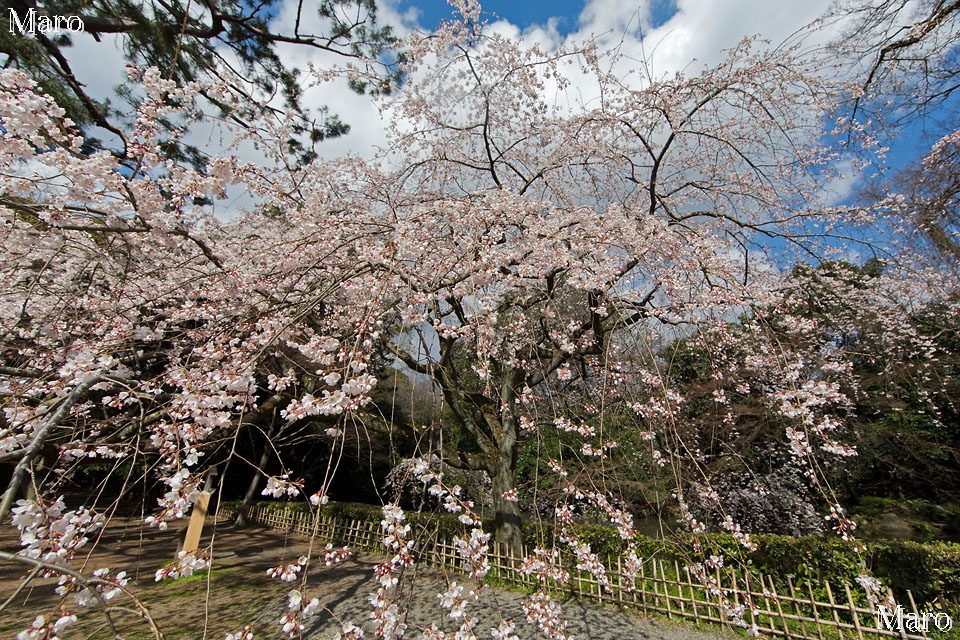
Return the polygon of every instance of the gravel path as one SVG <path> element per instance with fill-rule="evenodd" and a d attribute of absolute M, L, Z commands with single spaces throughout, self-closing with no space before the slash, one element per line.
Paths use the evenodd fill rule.
<path fill-rule="evenodd" d="M 339 566 L 318 570 L 316 574 L 321 580 L 327 599 L 321 598 L 321 604 L 330 610 L 315 615 L 304 637 L 314 640 L 329 640 L 335 637 L 341 626 L 337 621 L 350 622 L 363 627 L 367 637 L 372 637 L 372 628 L 367 621 L 370 610 L 366 597 L 378 586 L 371 570 L 378 559 L 371 556 L 361 556 Z M 699 631 L 691 627 L 662 623 L 609 607 L 600 607 L 572 599 L 557 601 L 562 607 L 568 638 L 599 640 L 716 640 L 721 637 L 732 638 L 732 635 Z M 455 631 L 460 624 L 449 619 L 448 612 L 440 607 L 437 593 L 446 590 L 446 579 L 440 571 L 422 570 L 413 582 L 408 584 L 397 600 L 408 610 L 408 637 L 417 638 L 421 635 L 411 628 L 434 624 L 447 631 Z M 487 588 L 478 601 L 470 600 L 466 613 L 479 620 L 474 632 L 478 638 L 490 638 L 490 629 L 497 626 L 503 618 L 515 621 L 517 635 L 524 640 L 545 638 L 533 624 L 527 622 L 522 608 L 523 594 L 507 590 Z M 463 576 L 450 575 L 449 579 L 463 584 Z"/>
<path fill-rule="evenodd" d="M 216 534 L 214 571 L 210 577 L 155 583 L 153 573 L 174 556 L 178 534 L 148 529 L 133 521 L 112 524 L 87 559 L 85 574 L 97 567 L 125 568 L 133 579 L 130 591 L 149 608 L 167 640 L 218 640 L 250 623 L 258 640 L 288 638 L 280 632 L 278 621 L 286 611 L 287 593 L 297 585 L 266 577 L 267 568 L 293 562 L 308 550 L 308 541 L 275 530 L 253 527 L 241 530 L 220 526 Z M 373 638 L 368 599 L 377 586 L 373 571 L 379 557 L 362 554 L 329 568 L 315 561 L 307 579 L 306 597 L 318 597 L 323 609 L 308 620 L 302 638 L 313 640 L 334 640 L 345 621 L 365 629 L 365 638 Z M 605 640 L 718 640 L 723 634 L 696 630 L 692 627 L 655 622 L 612 607 L 600 607 L 572 600 L 560 601 L 569 638 Z M 55 620 L 64 602 L 73 613 L 81 614 L 79 622 L 61 636 L 64 640 L 113 637 L 104 626 L 103 616 L 75 609 L 71 598 L 64 601 L 53 593 L 56 579 L 39 580 L 0 614 L 0 638 L 13 638 L 40 613 Z M 460 624 L 449 619 L 436 594 L 446 590 L 447 578 L 470 587 L 462 575 L 446 575 L 440 570 L 422 568 L 404 580 L 396 601 L 408 611 L 406 638 L 420 639 L 419 629 L 432 623 L 447 631 L 455 631 Z M 525 596 L 517 592 L 487 587 L 477 602 L 471 599 L 465 612 L 479 621 L 474 631 L 478 639 L 491 638 L 490 630 L 506 618 L 515 622 L 517 635 L 522 639 L 537 640 L 546 637 L 527 621 L 521 605 Z M 0 603 L 13 592 L 26 568 L 22 565 L 0 561 Z M 122 635 L 132 638 L 154 637 L 137 616 L 118 611 L 113 619 Z M 0 529 L 0 548 L 13 552 L 17 546 L 16 532 L 7 526 Z M 314 558 L 322 545 L 314 544 Z"/>

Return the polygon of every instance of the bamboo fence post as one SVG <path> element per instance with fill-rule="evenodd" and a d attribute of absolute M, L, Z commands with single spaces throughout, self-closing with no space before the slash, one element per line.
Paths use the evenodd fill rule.
<path fill-rule="evenodd" d="M 751 574 L 748 569 L 745 574 L 745 581 L 747 605 L 749 609 L 751 623 L 752 627 L 759 627 L 756 617 L 754 602 L 754 596 L 751 577 Z"/>
<path fill-rule="evenodd" d="M 764 603 L 764 610 L 760 614 L 766 614 L 768 621 L 768 626 L 771 631 L 774 631 L 775 627 L 772 608 L 770 605 L 769 596 L 770 593 L 766 585 L 763 574 L 759 574 L 760 586 L 760 590 Z"/>
<path fill-rule="evenodd" d="M 660 601 L 659 588 L 657 576 L 657 561 L 655 558 L 652 563 L 653 577 L 652 575 L 653 593 L 653 605 L 654 610 L 660 609 Z"/>
<path fill-rule="evenodd" d="M 663 561 L 661 559 L 660 564 L 660 573 L 663 584 L 663 591 L 665 598 L 668 618 L 672 620 L 673 616 L 671 605 L 671 600 L 670 587 L 665 570 L 664 569 Z"/>
<path fill-rule="evenodd" d="M 779 595 L 776 590 L 772 575 L 769 578 L 770 587 L 774 601 L 776 604 L 782 627 L 783 627 L 785 637 L 789 639 L 791 636 L 787 620 L 784 615 Z"/>
<path fill-rule="evenodd" d="M 686 566 L 684 569 L 686 574 L 688 586 L 690 590 L 692 609 L 693 607 L 693 614 L 695 623 L 699 626 L 700 619 L 698 611 L 696 595 L 690 572 Z"/>
<path fill-rule="evenodd" d="M 717 600 L 718 604 L 718 617 L 721 621 L 721 625 L 726 627 L 730 625 L 726 614 L 726 609 L 723 602 L 725 597 L 722 586 L 720 568 L 716 566 L 715 571 L 715 577 L 718 593 L 719 591 Z"/>
<path fill-rule="evenodd" d="M 641 586 L 640 590 L 641 596 L 642 608 L 645 615 L 647 612 L 647 593 L 645 571 L 645 563 L 641 563 Z"/>
<path fill-rule="evenodd" d="M 906 639 L 906 633 L 903 625 L 899 625 L 900 637 L 904 640 Z M 892 591 L 888 586 L 887 590 L 888 596 L 890 602 L 895 602 L 894 595 Z"/>
<path fill-rule="evenodd" d="M 731 573 L 731 580 L 734 602 L 735 606 L 740 604 L 740 593 L 738 588 L 737 575 L 734 569 Z"/>
<path fill-rule="evenodd" d="M 917 617 L 916 620 L 921 620 L 919 611 L 912 594 L 912 591 L 908 590 L 907 591 L 908 598 L 913 612 Z M 920 632 L 923 637 L 926 638 L 928 637 L 925 630 L 926 626 L 926 619 L 923 619 L 923 624 L 920 625 Z"/>
<path fill-rule="evenodd" d="M 619 554 L 617 557 L 617 580 L 616 587 L 617 593 L 618 603 L 621 608 L 623 607 L 623 587 L 622 564 L 621 557 Z"/>
<path fill-rule="evenodd" d="M 812 588 L 812 582 L 808 579 L 807 581 L 808 591 L 813 612 L 813 617 L 816 621 L 818 637 L 818 640 L 823 640 L 823 633 L 820 620 L 820 616 L 817 610 L 817 603 Z"/>
<path fill-rule="evenodd" d="M 808 637 L 806 627 L 803 618 L 805 617 L 803 611 L 800 607 L 800 601 L 796 595 L 795 589 L 791 577 L 788 576 L 787 578 L 791 600 L 792 602 L 794 614 L 798 617 L 801 628 L 801 633 L 804 638 Z"/>
<path fill-rule="evenodd" d="M 686 613 L 685 600 L 683 592 L 683 587 L 682 582 L 680 578 L 680 574 L 678 562 L 674 560 L 676 582 L 678 587 L 679 598 L 681 614 L 682 619 L 687 617 Z"/>
<path fill-rule="evenodd" d="M 828 581 L 824 582 L 827 593 L 831 611 L 838 630 L 838 634 L 841 640 L 845 637 L 844 636 L 835 601 Z"/>
<path fill-rule="evenodd" d="M 652 575 L 653 593 L 653 609 L 655 610 L 662 609 L 660 597 L 660 589 L 657 575 L 658 571 L 657 567 L 658 563 L 655 558 L 652 563 L 653 577 Z M 662 577 L 662 571 L 661 573 L 661 579 Z"/>
<path fill-rule="evenodd" d="M 858 613 L 855 603 L 848 585 L 844 583 L 844 587 L 848 602 L 849 607 L 852 615 L 854 624 L 859 640 L 863 640 L 863 635 Z"/>

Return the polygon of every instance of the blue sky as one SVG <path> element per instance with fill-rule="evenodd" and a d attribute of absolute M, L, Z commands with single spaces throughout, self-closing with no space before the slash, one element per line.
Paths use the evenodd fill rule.
<path fill-rule="evenodd" d="M 487 0 L 481 3 L 485 12 L 491 13 L 523 29 L 536 25 L 546 24 L 551 18 L 557 18 L 557 30 L 562 35 L 567 35 L 577 28 L 580 15 L 587 3 L 583 0 L 554 0 L 550 2 L 517 0 Z M 442 20 L 450 17 L 452 9 L 444 0 L 401 0 L 397 5 L 401 11 L 414 6 L 420 13 L 419 21 L 421 26 L 428 29 L 435 28 Z M 677 10 L 674 0 L 655 0 L 651 7 L 651 19 L 654 27 L 663 25 Z"/>
<path fill-rule="evenodd" d="M 655 77 L 667 77 L 677 72 L 696 73 L 700 67 L 715 64 L 743 38 L 757 34 L 775 44 L 787 39 L 799 29 L 824 14 L 834 0 L 614 0 L 480 0 L 484 11 L 496 14 L 502 22 L 497 27 L 502 34 L 537 40 L 545 50 L 582 40 L 594 33 L 604 46 L 616 46 L 631 59 L 647 61 Z M 371 157 L 386 141 L 381 115 L 370 99 L 339 88 L 323 87 L 306 91 L 307 101 L 327 106 L 352 126 L 350 134 L 324 143 L 318 151 L 329 159 L 353 153 Z M 70 56 L 81 80 L 96 95 L 109 95 L 125 74 L 119 50 L 114 56 L 105 55 L 104 45 L 86 36 L 78 36 Z M 414 28 L 433 30 L 441 20 L 451 17 L 453 9 L 445 0 L 379 0 L 381 21 L 392 24 L 401 35 Z M 889 162 L 898 166 L 922 155 L 945 131 L 934 116 L 926 127 L 917 124 L 893 142 Z M 303 68 L 310 63 L 323 63 L 314 51 L 292 46 L 277 48 L 289 64 Z M 286 0 L 278 6 L 277 30 L 290 29 L 298 2 Z M 852 176 L 838 185 L 841 192 L 853 184 Z M 304 10 L 305 18 L 317 20 L 312 11 Z M 818 36 L 825 40 L 833 37 L 828 33 Z"/>
<path fill-rule="evenodd" d="M 577 32 L 599 32 L 595 27 L 614 13 L 629 14 L 639 12 L 645 16 L 648 30 L 642 34 L 644 40 L 655 41 L 668 40 L 678 33 L 685 34 L 689 40 L 715 43 L 713 48 L 691 47 L 689 58 L 707 63 L 725 46 L 730 46 L 741 37 L 757 34 L 776 42 L 824 11 L 830 3 L 819 0 L 805 0 L 802 5 L 794 0 L 552 0 L 548 2 L 532 0 L 481 0 L 483 11 L 518 28 L 521 33 L 552 22 L 560 38 L 574 37 Z M 891 140 L 887 161 L 891 167 L 903 166 L 926 154 L 932 144 L 948 131 L 940 116 L 949 111 L 960 112 L 960 96 L 926 118 L 916 121 Z M 395 5 L 400 14 L 414 7 L 418 27 L 429 30 L 435 28 L 442 20 L 450 18 L 453 10 L 445 0 L 396 0 Z M 681 54 L 677 60 L 667 63 L 668 67 L 681 67 L 686 63 Z M 772 5 L 774 14 L 768 14 Z"/>

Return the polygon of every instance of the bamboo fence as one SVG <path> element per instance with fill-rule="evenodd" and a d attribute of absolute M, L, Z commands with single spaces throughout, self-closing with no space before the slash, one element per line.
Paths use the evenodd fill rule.
<path fill-rule="evenodd" d="M 567 595 L 635 610 L 642 613 L 656 613 L 671 619 L 731 627 L 731 610 L 743 606 L 743 620 L 759 629 L 760 634 L 795 640 L 871 640 L 877 638 L 897 638 L 901 640 L 928 640 L 955 636 L 952 632 L 940 632 L 931 618 L 926 629 L 909 630 L 911 625 L 883 625 L 873 605 L 862 596 L 856 597 L 846 584 L 840 590 L 825 582 L 815 585 L 811 581 L 796 582 L 790 577 L 778 582 L 780 591 L 771 576 L 715 570 L 715 585 L 709 586 L 693 577 L 678 562 L 652 558 L 644 562 L 632 588 L 619 560 L 609 560 L 605 566 L 608 583 L 605 587 L 594 575 L 568 567 L 569 580 L 565 585 L 548 580 L 544 583 L 520 570 L 522 560 L 494 549 L 488 555 L 491 578 L 525 588 L 541 588 L 559 595 Z M 324 516 L 316 520 L 311 513 L 273 507 L 258 506 L 249 510 L 248 521 L 269 527 L 376 554 L 383 554 L 379 523 L 368 520 L 353 520 Z M 418 560 L 456 571 L 466 571 L 454 543 L 434 537 L 421 542 L 417 550 Z M 907 591 L 908 606 L 903 606 L 903 620 L 922 617 L 911 592 Z M 236 512 L 233 507 L 220 508 L 220 518 L 231 518 Z"/>

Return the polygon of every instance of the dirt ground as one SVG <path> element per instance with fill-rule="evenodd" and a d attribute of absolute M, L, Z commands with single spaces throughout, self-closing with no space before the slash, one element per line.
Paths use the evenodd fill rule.
<path fill-rule="evenodd" d="M 226 634 L 252 624 L 258 639 L 285 638 L 278 621 L 286 610 L 287 593 L 296 585 L 267 577 L 266 569 L 295 561 L 308 550 L 308 541 L 279 532 L 253 526 L 240 530 L 221 524 L 215 530 L 213 572 L 175 581 L 154 582 L 154 572 L 173 558 L 179 537 L 175 531 L 160 532 L 127 520 L 108 527 L 87 559 L 85 575 L 100 567 L 124 568 L 132 578 L 129 591 L 149 609 L 165 639 L 222 640 Z M 339 565 L 325 567 L 315 562 L 308 575 L 306 595 L 320 599 L 322 609 L 309 619 L 301 637 L 311 640 L 330 640 L 337 637 L 342 623 L 350 622 L 364 629 L 368 638 L 373 638 L 368 597 L 377 587 L 372 568 L 381 559 L 363 553 Z M 715 640 L 719 634 L 643 619 L 637 615 L 569 600 L 561 602 L 569 636 L 581 639 L 618 640 L 624 639 Z M 407 638 L 420 638 L 419 628 L 432 623 L 450 632 L 459 626 L 448 618 L 436 594 L 446 589 L 446 578 L 441 571 L 420 569 L 413 580 L 405 582 L 398 598 L 407 610 Z M 513 619 L 519 638 L 543 638 L 534 626 L 527 622 L 521 607 L 524 594 L 488 587 L 478 602 L 471 601 L 466 612 L 480 621 L 474 631 L 478 638 L 490 638 L 490 629 L 504 619 Z M 61 598 L 54 593 L 57 579 L 38 580 L 0 613 L 0 639 L 12 639 L 41 613 L 49 620 L 60 616 Z M 157 637 L 139 615 L 131 597 L 119 596 L 110 602 L 118 608 L 110 613 L 120 636 L 134 640 Z M 60 638 L 113 638 L 102 614 L 87 612 Z M 6 602 L 29 568 L 0 560 L 0 602 Z M 13 552 L 17 546 L 16 531 L 6 526 L 0 530 L 0 549 Z M 70 596 L 65 602 L 71 613 L 79 613 Z M 463 584 L 465 577 L 452 575 L 448 577 Z M 209 532 L 201 546 L 209 544 Z"/>

